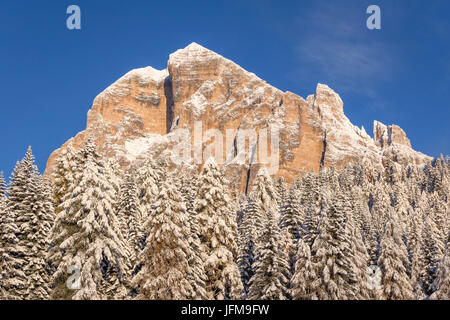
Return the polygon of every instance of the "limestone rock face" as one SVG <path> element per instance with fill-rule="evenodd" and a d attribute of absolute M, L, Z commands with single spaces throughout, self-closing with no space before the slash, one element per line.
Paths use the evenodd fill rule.
<path fill-rule="evenodd" d="M 381 148 L 388 147 L 395 144 L 403 145 L 412 149 L 410 141 L 407 137 L 405 132 L 397 125 L 393 125 L 387 126 L 377 121 L 374 121 L 374 138 L 376 145 Z"/>
<path fill-rule="evenodd" d="M 414 150 L 401 127 L 393 125 L 388 127 L 378 122 L 374 122 L 374 140 L 362 129 L 353 125 L 344 113 L 344 105 L 339 95 L 326 85 L 318 84 L 316 92 L 305 99 L 290 92 L 283 92 L 229 60 L 193 42 L 188 46 L 170 55 L 167 69 L 159 71 L 149 67 L 131 71 L 109 87 L 96 98 L 88 115 L 86 130 L 78 134 L 50 156 L 45 174 L 50 174 L 60 151 L 70 142 L 78 149 L 88 137 L 94 138 L 100 154 L 107 158 L 115 158 L 123 168 L 135 164 L 149 156 L 165 156 L 173 167 L 180 165 L 180 153 L 190 157 L 182 157 L 184 164 L 193 164 L 199 167 L 213 154 L 218 163 L 222 165 L 229 179 L 239 191 L 245 192 L 261 166 L 266 166 L 275 177 L 283 176 L 288 182 L 294 181 L 299 173 L 317 171 L 324 166 L 342 166 L 349 162 L 361 160 L 369 163 L 375 167 L 381 167 L 385 156 L 399 162 L 423 164 L 432 159 Z M 213 151 L 210 145 L 218 141 L 223 141 Z M 264 152 L 268 155 L 271 161 L 265 161 Z"/>
<path fill-rule="evenodd" d="M 70 142 L 76 148 L 80 148 L 89 137 L 93 138 L 98 148 L 98 152 L 108 158 L 116 157 L 119 162 L 123 164 L 129 163 L 129 158 L 133 159 L 133 146 L 128 153 L 124 147 L 130 138 L 143 137 L 147 134 L 164 135 L 171 120 L 168 116 L 167 107 L 170 103 L 170 94 L 165 93 L 171 91 L 167 70 L 158 71 L 150 67 L 130 71 L 96 97 L 92 107 L 87 116 L 87 128 L 68 141 L 59 149 L 53 152 L 47 163 L 46 174 L 50 174 L 61 149 L 65 149 Z"/>
<path fill-rule="evenodd" d="M 411 163 L 421 166 L 425 164 L 431 160 L 431 158 L 419 152 L 413 150 L 410 141 L 407 137 L 405 132 L 397 125 L 391 125 L 387 126 L 378 121 L 374 121 L 373 130 L 375 144 L 381 149 L 381 153 L 383 160 L 388 158 L 402 164 Z"/>

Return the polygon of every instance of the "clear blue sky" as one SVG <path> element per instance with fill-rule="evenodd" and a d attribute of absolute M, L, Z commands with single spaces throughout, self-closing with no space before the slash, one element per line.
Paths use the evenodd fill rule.
<path fill-rule="evenodd" d="M 372 120 L 398 124 L 406 131 L 415 149 L 430 155 L 450 154 L 450 84 L 450 0 L 399 0 L 305 1 L 232 0 L 222 1 L 172 1 L 28 0 L 1 1 L 0 12 L 0 169 L 9 175 L 16 161 L 22 158 L 28 145 L 32 146 L 41 172 L 51 151 L 85 128 L 86 115 L 95 96 L 130 69 L 147 66 L 164 69 L 170 53 L 194 41 L 225 56 L 282 90 L 288 90 L 305 97 L 314 92 L 317 82 L 326 83 L 340 94 L 344 101 L 344 110 L 352 122 L 372 133 Z M 72 4 L 80 5 L 82 12 L 82 31 L 69 31 L 66 27 L 66 8 Z M 367 16 L 365 9 L 372 4 L 380 5 L 382 15 L 382 30 L 370 31 L 365 27 Z"/>

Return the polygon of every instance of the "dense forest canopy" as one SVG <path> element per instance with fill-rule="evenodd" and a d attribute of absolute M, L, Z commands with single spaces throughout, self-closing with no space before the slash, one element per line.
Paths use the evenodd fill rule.
<path fill-rule="evenodd" d="M 324 168 L 318 174 L 308 173 L 300 176 L 289 186 L 280 178 L 273 180 L 264 168 L 260 170 L 248 195 L 240 195 L 233 191 L 222 171 L 211 157 L 199 173 L 196 168 L 184 166 L 170 172 L 163 158 L 146 160 L 141 167 L 122 171 L 113 160 L 103 161 L 96 152 L 93 143 L 89 142 L 79 151 L 70 146 L 60 155 L 51 180 L 43 178 L 35 165 L 31 148 L 16 166 L 8 184 L 0 174 L 0 299 L 292 299 L 297 300 L 320 299 L 450 299 L 449 219 L 450 205 L 450 161 L 442 157 L 433 161 L 424 167 L 404 166 L 389 160 L 384 163 L 384 171 L 377 171 L 360 163 L 349 164 L 343 168 Z"/>

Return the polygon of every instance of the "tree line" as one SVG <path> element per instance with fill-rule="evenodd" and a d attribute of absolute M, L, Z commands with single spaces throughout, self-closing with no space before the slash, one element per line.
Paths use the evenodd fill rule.
<path fill-rule="evenodd" d="M 421 168 L 414 165 L 403 166 L 386 159 L 381 172 L 362 162 L 350 164 L 340 169 L 332 167 L 301 175 L 289 186 L 282 178 L 272 179 L 264 167 L 259 170 L 248 195 L 240 194 L 227 180 L 225 175 L 211 157 L 199 172 L 196 167 L 182 166 L 170 171 L 165 158 L 151 159 L 122 171 L 116 161 L 102 159 L 96 152 L 94 144 L 90 140 L 77 151 L 70 145 L 60 154 L 51 179 L 43 178 L 38 172 L 31 149 L 15 167 L 8 184 L 0 173 L 0 299 L 218 299 L 368 300 L 450 299 L 449 217 L 450 207 L 450 161 L 442 157 Z"/>

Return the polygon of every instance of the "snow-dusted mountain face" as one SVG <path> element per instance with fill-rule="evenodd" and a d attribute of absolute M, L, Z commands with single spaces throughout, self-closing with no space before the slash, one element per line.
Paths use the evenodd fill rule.
<path fill-rule="evenodd" d="M 343 102 L 337 93 L 324 84 L 318 84 L 316 92 L 305 99 L 291 92 L 283 92 L 229 60 L 193 42 L 188 46 L 170 55 L 167 69 L 159 71 L 149 67 L 130 71 L 96 97 L 87 118 L 87 127 L 50 156 L 47 166 L 46 175 L 51 173 L 59 153 L 72 142 L 75 148 L 80 148 L 89 136 L 93 138 L 101 155 L 117 160 L 124 169 L 139 164 L 144 158 L 165 156 L 173 166 L 179 165 L 180 153 L 184 154 L 183 162 L 194 164 L 200 168 L 207 159 L 209 147 L 213 142 L 223 150 L 223 161 L 219 160 L 231 180 L 241 192 L 246 190 L 261 166 L 266 166 L 275 177 L 283 176 L 290 183 L 301 173 L 318 170 L 332 165 L 340 167 L 349 162 L 362 161 L 375 168 L 380 168 L 387 158 L 397 162 L 421 165 L 431 160 L 428 156 L 413 150 L 403 130 L 396 125 L 388 126 L 374 121 L 374 138 L 370 137 L 364 129 L 354 126 L 344 114 Z M 273 161 L 264 161 L 256 155 L 266 148 Z M 272 148 L 275 144 L 280 148 Z"/>

